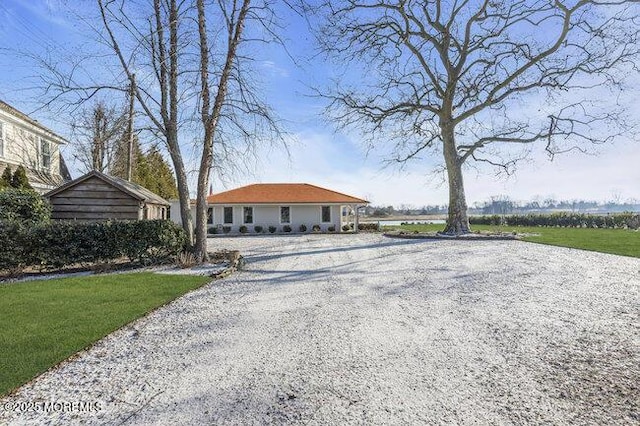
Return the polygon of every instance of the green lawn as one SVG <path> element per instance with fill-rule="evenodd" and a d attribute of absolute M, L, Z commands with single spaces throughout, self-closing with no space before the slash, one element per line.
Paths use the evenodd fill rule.
<path fill-rule="evenodd" d="M 210 277 L 161 275 L 149 273 L 133 273 L 58 279 L 8 284 L 0 284 L 0 396 L 9 392 L 58 363 L 135 319 L 195 288 L 199 287 L 210 281 Z"/>
<path fill-rule="evenodd" d="M 478 231 L 494 231 L 539 234 L 535 236 L 527 236 L 523 238 L 525 241 L 588 250 L 634 257 L 640 257 L 640 231 L 617 229 L 557 228 L 498 226 L 492 226 L 474 225 L 471 230 Z M 433 232 L 442 230 L 444 226 L 439 224 L 437 225 L 404 225 L 390 228 L 412 231 Z"/>

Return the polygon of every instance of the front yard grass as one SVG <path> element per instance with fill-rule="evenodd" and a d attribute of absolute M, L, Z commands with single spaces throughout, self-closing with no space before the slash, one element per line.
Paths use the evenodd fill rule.
<path fill-rule="evenodd" d="M 620 229 L 567 228 L 527 227 L 505 226 L 472 225 L 472 230 L 477 231 L 508 232 L 514 232 L 522 234 L 537 234 L 523 237 L 524 241 L 560 246 L 640 258 L 640 231 Z M 438 224 L 428 224 L 424 225 L 406 225 L 386 227 L 408 231 L 433 232 L 442 231 L 444 225 Z"/>
<path fill-rule="evenodd" d="M 149 273 L 131 273 L 57 279 L 6 284 L 0 284 L 0 396 L 6 394 L 79 351 L 135 319 L 172 300 L 211 281 L 209 277 L 164 275 Z"/>

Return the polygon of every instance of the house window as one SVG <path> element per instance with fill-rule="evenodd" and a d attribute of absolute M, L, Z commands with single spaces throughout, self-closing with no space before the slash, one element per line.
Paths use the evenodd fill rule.
<path fill-rule="evenodd" d="M 231 207 L 224 207 L 224 223 L 227 224 L 232 224 L 233 222 L 233 208 Z"/>
<path fill-rule="evenodd" d="M 212 224 L 214 223 L 213 212 L 213 208 L 208 208 L 207 213 L 207 224 Z"/>
<path fill-rule="evenodd" d="M 51 149 L 50 142 L 46 140 L 41 138 L 40 140 L 41 164 L 43 169 L 49 170 L 51 166 Z"/>
<path fill-rule="evenodd" d="M 284 206 L 280 207 L 280 223 L 283 224 L 289 224 L 290 222 L 290 207 L 288 206 Z"/>
<path fill-rule="evenodd" d="M 322 206 L 321 209 L 322 218 L 322 222 L 325 223 L 331 222 L 331 210 L 330 206 Z"/>
<path fill-rule="evenodd" d="M 5 126 L 3 122 L 0 122 L 0 157 L 4 157 L 5 142 L 4 129 Z"/>
<path fill-rule="evenodd" d="M 253 222 L 253 207 L 244 207 L 243 210 L 243 223 L 246 224 L 252 224 Z"/>

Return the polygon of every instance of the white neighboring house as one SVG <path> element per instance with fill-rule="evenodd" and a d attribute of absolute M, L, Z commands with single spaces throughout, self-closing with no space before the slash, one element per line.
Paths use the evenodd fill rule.
<path fill-rule="evenodd" d="M 0 174 L 9 166 L 13 173 L 20 164 L 25 168 L 29 182 L 34 189 L 42 194 L 59 186 L 70 179 L 69 173 L 60 154 L 60 146 L 67 143 L 66 140 L 30 117 L 4 102 L 0 99 Z"/>
<path fill-rule="evenodd" d="M 236 233 L 245 225 L 248 233 L 256 233 L 256 226 L 263 227 L 263 233 L 269 233 L 269 227 L 275 227 L 278 233 L 285 232 L 285 227 L 290 227 L 292 232 L 301 232 L 300 226 L 304 225 L 307 232 L 312 232 L 314 226 L 318 226 L 322 232 L 333 231 L 342 233 L 342 227 L 350 222 L 354 224 L 357 231 L 358 217 L 358 208 L 369 204 L 366 200 L 309 184 L 301 183 L 271 183 L 267 184 L 254 184 L 208 196 L 208 228 L 215 228 L 219 232 L 227 231 Z M 179 203 L 173 200 L 170 212 L 171 220 L 181 224 Z M 191 211 L 195 222 L 195 205 L 191 204 Z"/>

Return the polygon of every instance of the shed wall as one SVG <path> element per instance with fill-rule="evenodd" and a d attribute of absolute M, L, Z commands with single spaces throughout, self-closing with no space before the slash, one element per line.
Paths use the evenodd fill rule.
<path fill-rule="evenodd" d="M 140 201 L 117 188 L 95 177 L 92 177 L 73 186 L 68 189 L 50 197 L 50 201 L 52 208 L 52 219 L 91 221 L 97 221 L 113 219 L 128 220 L 137 220 L 142 218 L 142 212 Z"/>

